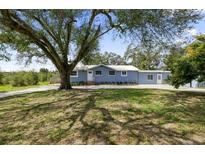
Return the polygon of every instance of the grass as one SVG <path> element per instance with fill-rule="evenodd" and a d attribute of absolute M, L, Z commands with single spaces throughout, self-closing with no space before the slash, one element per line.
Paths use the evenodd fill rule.
<path fill-rule="evenodd" d="M 163 90 L 139 89 L 120 89 L 118 90 L 102 90 L 82 91 L 78 90 L 64 91 L 55 91 L 55 90 L 22 95 L 5 98 L 0 100 L 0 144 L 205 144 L 205 95 L 198 93 L 169 91 Z"/>
<path fill-rule="evenodd" d="M 11 91 L 22 90 L 30 88 L 38 87 L 44 85 L 48 85 L 51 83 L 47 82 L 39 82 L 39 84 L 38 85 L 24 86 L 19 87 L 15 87 L 9 84 L 5 85 L 0 85 L 0 93 L 3 92 L 7 92 Z"/>

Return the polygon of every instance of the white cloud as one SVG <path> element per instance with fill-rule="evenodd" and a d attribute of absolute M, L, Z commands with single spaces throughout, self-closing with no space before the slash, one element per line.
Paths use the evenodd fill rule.
<path fill-rule="evenodd" d="M 192 35 L 192 36 L 197 34 L 198 33 L 196 29 L 194 28 L 186 30 L 186 32 L 188 35 Z"/>

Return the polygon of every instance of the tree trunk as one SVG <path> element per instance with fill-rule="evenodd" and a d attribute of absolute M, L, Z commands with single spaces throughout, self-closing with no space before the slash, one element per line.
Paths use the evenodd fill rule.
<path fill-rule="evenodd" d="M 59 90 L 67 90 L 72 89 L 70 81 L 70 73 L 66 70 L 67 71 L 59 72 L 60 74 L 61 83 L 60 84 Z"/>
<path fill-rule="evenodd" d="M 192 88 L 192 80 L 190 83 L 190 87 Z"/>

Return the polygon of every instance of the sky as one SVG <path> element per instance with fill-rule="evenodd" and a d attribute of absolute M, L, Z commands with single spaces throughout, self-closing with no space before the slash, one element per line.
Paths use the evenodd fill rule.
<path fill-rule="evenodd" d="M 0 61 L 0 71 L 18 71 L 23 70 L 27 71 L 32 70 L 37 71 L 41 68 L 47 68 L 50 70 L 56 70 L 53 64 L 49 61 L 45 64 L 38 63 L 34 61 L 29 65 L 27 66 L 23 65 L 25 64 L 21 64 L 16 60 L 15 55 L 15 54 L 11 57 L 11 61 L 8 62 L 4 61 Z M 103 37 L 100 42 L 100 52 L 106 52 L 104 51 L 112 52 L 116 53 L 120 55 L 123 55 L 126 50 L 126 49 L 130 42 L 126 41 L 127 40 L 117 38 L 113 38 L 113 37 L 112 33 L 109 33 Z M 199 33 L 205 34 L 205 17 L 204 19 L 199 22 L 201 23 L 196 24 L 192 30 L 188 31 L 188 33 L 190 33 L 192 35 L 201 34 Z M 10 52 L 16 53 L 16 51 L 12 51 Z"/>

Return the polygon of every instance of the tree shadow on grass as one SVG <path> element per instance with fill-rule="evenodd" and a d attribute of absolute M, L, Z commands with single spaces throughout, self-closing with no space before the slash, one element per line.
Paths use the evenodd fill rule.
<path fill-rule="evenodd" d="M 152 114 L 151 116 L 147 115 L 140 118 L 133 118 L 127 117 L 127 121 L 123 122 L 118 119 L 113 117 L 111 113 L 108 109 L 96 106 L 96 101 L 97 97 L 103 97 L 102 94 L 104 93 L 101 93 L 90 96 L 87 100 L 87 103 L 82 110 L 76 113 L 70 117 L 67 118 L 72 121 L 68 130 L 69 131 L 74 125 L 78 119 L 82 125 L 80 129 L 81 136 L 84 144 L 118 144 L 120 143 L 125 144 L 127 143 L 119 140 L 124 140 L 123 135 L 125 138 L 131 136 L 131 144 L 202 144 L 192 139 L 187 137 L 182 133 L 161 127 L 159 124 L 155 124 L 155 123 L 151 121 L 155 118 L 159 118 L 157 114 Z M 96 110 L 103 115 L 103 122 L 99 123 L 97 122 L 90 122 L 85 119 L 86 115 L 90 110 Z M 113 130 L 112 126 L 117 126 L 120 130 Z M 134 114 L 139 114 L 140 110 L 133 111 L 131 112 L 137 112 Z M 95 138 L 95 140 L 89 141 L 91 138 Z M 126 133 L 122 135 L 121 132 L 125 131 Z M 115 139 L 113 139 L 113 135 L 115 135 Z M 111 132 L 115 132 L 114 134 Z"/>
<path fill-rule="evenodd" d="M 166 99 L 169 100 L 169 101 L 165 103 L 165 107 L 166 106 L 163 110 L 162 113 L 166 113 L 171 112 L 169 113 L 175 114 L 180 113 L 183 117 L 184 115 L 183 119 L 179 117 L 178 116 L 178 121 L 183 122 L 183 121 L 187 123 L 203 123 L 205 126 L 205 119 L 201 117 L 204 117 L 205 115 L 205 94 L 203 93 L 182 92 L 181 92 L 176 92 L 176 95 L 168 94 L 166 95 Z"/>
<path fill-rule="evenodd" d="M 167 94 L 164 97 L 168 100 L 165 104 L 165 108 L 160 111 L 160 113 L 156 112 L 146 114 L 139 108 L 123 108 L 121 109 L 117 108 L 119 115 L 124 117 L 122 119 L 118 116 L 116 116 L 111 108 L 104 105 L 99 105 L 102 100 L 110 102 L 117 97 L 120 100 L 126 98 L 151 96 L 156 97 L 158 93 L 154 94 L 149 91 L 130 90 L 121 92 L 120 90 L 114 91 L 93 91 L 89 92 L 83 91 L 77 91 L 73 90 L 71 95 L 63 94 L 63 98 L 43 103 L 31 105 L 19 111 L 15 114 L 18 116 L 15 120 L 23 121 L 29 119 L 37 113 L 41 116 L 46 113 L 49 114 L 57 110 L 62 110 L 63 116 L 59 117 L 52 121 L 53 128 L 57 129 L 54 134 L 48 133 L 48 135 L 53 135 L 53 136 L 49 138 L 47 144 L 117 144 L 203 144 L 205 143 L 194 140 L 183 133 L 180 133 L 174 129 L 170 128 L 166 128 L 153 121 L 160 118 L 162 118 L 169 121 L 167 122 L 180 122 L 183 120 L 179 117 L 171 121 L 167 113 L 174 114 L 180 113 L 182 112 L 186 118 L 182 118 L 191 123 L 193 122 L 197 123 L 204 122 L 201 117 L 204 113 L 204 103 L 202 103 L 204 97 L 202 96 L 202 101 L 190 106 L 186 104 L 191 97 L 195 97 L 197 95 L 185 94 L 187 93 Z M 67 121 L 67 127 L 62 129 L 60 124 Z M 33 140 L 32 144 L 42 144 L 39 141 Z M 52 93 L 47 93 L 42 95 L 46 97 Z M 40 93 L 35 93 L 36 98 Z M 78 133 L 78 138 L 73 134 Z M 17 127 L 13 127 L 13 129 L 20 129 Z M 55 95 L 54 91 L 51 95 Z M 133 116 L 127 113 L 132 113 Z M 5 141 L 1 143 L 8 143 Z M 180 102 L 182 105 L 178 105 Z"/>

